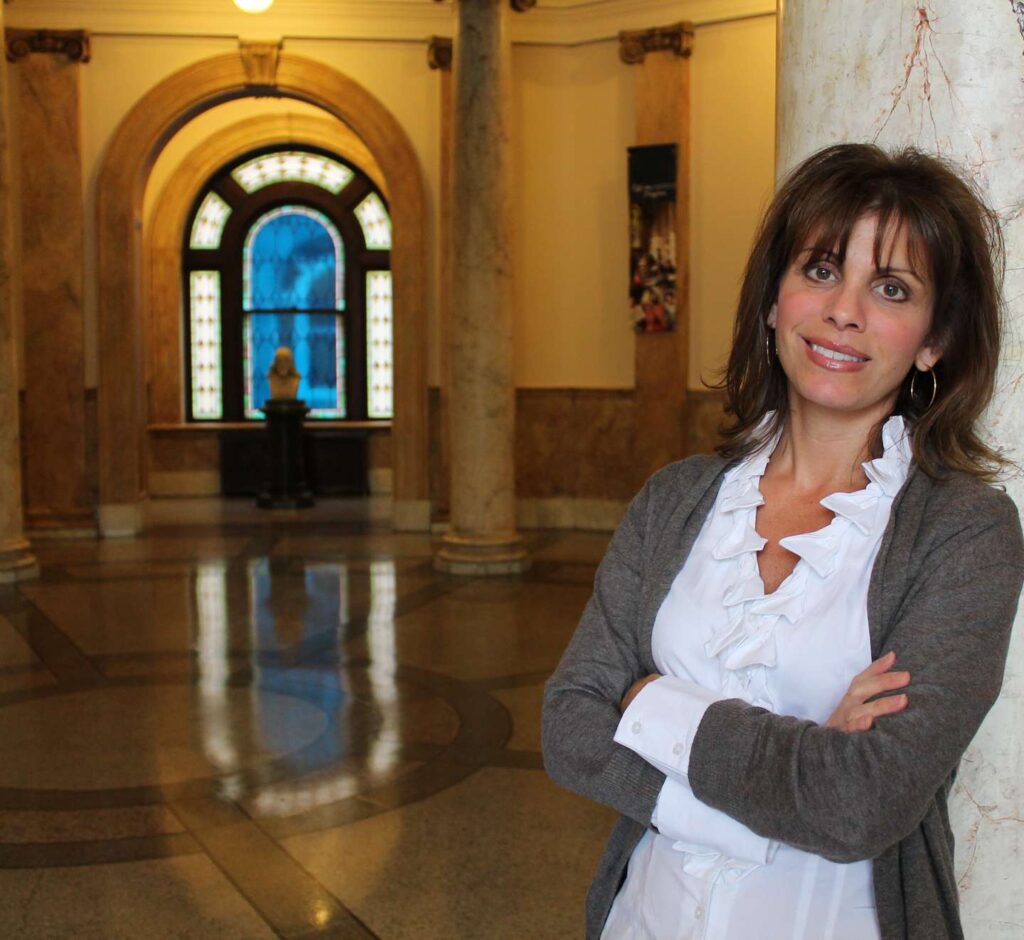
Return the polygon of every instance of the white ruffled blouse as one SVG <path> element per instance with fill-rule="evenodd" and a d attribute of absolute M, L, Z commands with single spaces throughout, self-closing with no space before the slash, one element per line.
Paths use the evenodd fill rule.
<path fill-rule="evenodd" d="M 735 697 L 777 713 L 825 723 L 846 691 L 852 678 L 872 661 L 866 604 L 870 573 L 896 496 L 908 473 L 912 451 L 902 418 L 891 417 L 883 427 L 883 456 L 862 465 L 870 483 L 861 491 L 831 494 L 820 502 L 835 517 L 819 531 L 784 538 L 780 544 L 799 557 L 794 570 L 772 594 L 765 595 L 756 556 L 765 543 L 756 530 L 756 509 L 764 502 L 758 486 L 777 440 L 729 470 L 694 547 L 663 602 L 653 627 L 652 652 L 662 678 L 645 686 L 622 716 L 615 738 L 667 774 L 652 822 L 631 856 L 627 876 L 606 923 L 602 940 L 879 940 L 875 911 L 870 860 L 843 865 L 758 836 L 744 825 L 695 799 L 686 778 L 690 749 L 704 710 L 714 701 Z"/>

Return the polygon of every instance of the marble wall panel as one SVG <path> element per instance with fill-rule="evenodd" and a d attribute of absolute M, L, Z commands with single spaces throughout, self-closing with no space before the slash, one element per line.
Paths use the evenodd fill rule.
<path fill-rule="evenodd" d="M 203 471 L 219 471 L 219 442 L 217 434 L 209 431 L 176 431 L 172 432 L 150 432 L 150 471 L 162 472 Z"/>
<path fill-rule="evenodd" d="M 725 397 L 724 392 L 710 391 L 689 391 L 688 396 L 687 414 L 688 454 L 711 454 L 721 441 L 719 429 L 725 417 L 724 413 Z"/>
<path fill-rule="evenodd" d="M 84 233 L 79 87 L 82 66 L 58 55 L 34 54 L 20 60 L 12 70 L 16 76 L 15 115 L 21 183 L 21 248 L 25 402 L 23 447 L 27 521 L 31 527 L 62 528 L 92 523 L 93 515 L 86 466 L 83 312 Z"/>
<path fill-rule="evenodd" d="M 1024 452 L 1024 352 L 1020 340 L 1024 316 L 1024 90 L 1024 10 L 1018 0 L 933 0 L 929 4 L 889 0 L 787 0 L 782 9 L 779 82 L 778 165 L 783 172 L 815 149 L 842 140 L 873 141 L 890 148 L 911 144 L 955 161 L 979 187 L 1000 217 L 1007 253 L 1005 292 L 1008 322 L 995 401 L 986 418 L 988 437 L 1020 465 Z M 1011 643 L 1003 692 L 962 761 L 949 811 L 957 841 L 957 869 L 965 934 L 986 940 L 1021 936 L 1024 902 L 1019 873 L 1024 851 L 1024 618 L 1018 617 Z M 1006 483 L 1018 507 L 1024 506 L 1024 480 L 1018 471 Z"/>
<path fill-rule="evenodd" d="M 516 466 L 517 496 L 532 498 L 571 497 L 616 500 L 630 498 L 644 481 L 646 468 L 637 464 L 635 457 L 639 431 L 634 418 L 634 395 L 632 391 L 571 389 L 561 390 L 520 389 L 517 393 L 516 440 Z"/>
<path fill-rule="evenodd" d="M 578 527 L 581 514 L 591 521 L 586 528 L 607 529 L 616 526 L 622 506 L 636 493 L 647 477 L 646 468 L 636 461 L 637 441 L 650 439 L 661 433 L 660 421 L 649 419 L 649 409 L 640 408 L 633 390 L 609 389 L 518 389 L 516 395 L 516 477 L 519 521 L 524 527 L 533 527 L 536 519 L 543 517 L 545 527 Z M 719 440 L 718 427 L 723 417 L 724 395 L 714 391 L 690 391 L 686 397 L 686 423 L 664 447 L 679 456 L 712 452 Z M 439 389 L 430 389 L 431 482 L 436 518 L 446 518 L 439 441 L 441 430 Z"/>

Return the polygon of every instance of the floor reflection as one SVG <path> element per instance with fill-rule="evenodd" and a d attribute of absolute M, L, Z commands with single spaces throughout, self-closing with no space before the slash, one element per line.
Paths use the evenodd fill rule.
<path fill-rule="evenodd" d="M 186 517 L 131 543 L 48 542 L 40 547 L 44 578 L 0 596 L 0 937 L 150 937 L 157 921 L 166 934 L 193 937 L 336 936 L 373 938 L 558 937 L 578 935 L 585 886 L 608 829 L 608 814 L 553 788 L 542 772 L 535 728 L 543 679 L 556 661 L 588 593 L 587 578 L 606 538 L 578 533 L 536 535 L 534 571 L 520 580 L 464 582 L 434 573 L 430 536 L 390 533 L 345 517 L 312 526 L 233 510 L 199 535 Z M 486 879 L 455 875 L 468 863 Z"/>

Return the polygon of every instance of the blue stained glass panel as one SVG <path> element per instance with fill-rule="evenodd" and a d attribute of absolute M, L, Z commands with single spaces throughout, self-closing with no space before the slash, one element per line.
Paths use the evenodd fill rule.
<path fill-rule="evenodd" d="M 299 206 L 286 206 L 268 213 L 253 225 L 246 240 L 244 252 L 244 309 L 249 310 L 279 310 L 344 309 L 342 286 L 343 268 L 343 251 L 340 236 L 327 217 L 314 210 Z"/>
<path fill-rule="evenodd" d="M 346 412 L 344 389 L 344 336 L 341 316 L 331 313 L 303 314 L 251 313 L 246 316 L 245 335 L 245 409 L 246 418 L 262 418 L 259 410 L 270 396 L 268 374 L 277 347 L 286 346 L 292 350 L 296 367 L 301 375 L 298 395 L 310 409 L 310 417 L 343 419 Z"/>

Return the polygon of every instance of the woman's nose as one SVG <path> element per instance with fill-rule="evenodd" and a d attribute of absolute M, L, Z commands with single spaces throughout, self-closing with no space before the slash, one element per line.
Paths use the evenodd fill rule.
<path fill-rule="evenodd" d="M 853 329 L 858 330 L 863 328 L 864 316 L 861 293 L 854 284 L 843 282 L 831 294 L 828 302 L 823 310 L 823 317 L 839 329 Z"/>

